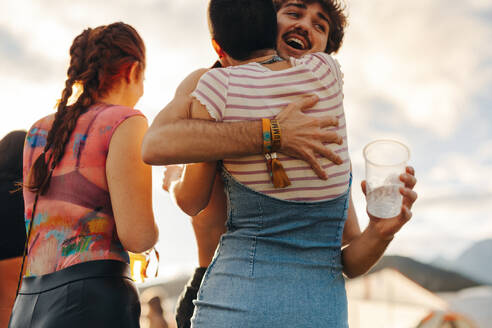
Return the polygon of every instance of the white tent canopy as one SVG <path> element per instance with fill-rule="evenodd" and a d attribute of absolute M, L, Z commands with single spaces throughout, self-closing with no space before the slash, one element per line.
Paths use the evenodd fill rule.
<path fill-rule="evenodd" d="M 443 299 L 414 282 L 396 270 L 388 268 L 377 272 L 348 281 L 346 286 L 349 305 L 349 326 L 352 328 L 405 328 L 416 327 L 420 320 L 433 310 L 446 310 L 449 304 Z"/>
<path fill-rule="evenodd" d="M 450 310 L 458 312 L 466 315 L 473 320 L 480 327 L 488 328 L 492 326 L 492 286 L 476 286 L 478 287 L 467 288 L 455 293 L 446 293 L 441 296 L 448 301 Z"/>

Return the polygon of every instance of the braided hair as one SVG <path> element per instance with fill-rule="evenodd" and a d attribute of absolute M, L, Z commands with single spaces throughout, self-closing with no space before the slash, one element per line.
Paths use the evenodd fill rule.
<path fill-rule="evenodd" d="M 46 144 L 42 153 L 36 160 L 32 166 L 26 181 L 25 187 L 30 191 L 44 194 L 48 187 L 52 172 L 64 155 L 65 148 L 80 116 L 101 97 L 105 96 L 122 77 L 128 77 L 128 73 L 135 62 L 139 63 L 139 73 L 145 68 L 145 47 L 142 39 L 134 28 L 122 22 L 112 24 L 95 28 L 88 28 L 75 38 L 70 49 L 70 63 L 67 72 L 67 79 L 60 99 L 57 105 L 57 109 L 52 126 L 48 133 Z M 74 86 L 79 87 L 82 92 L 73 104 L 68 105 L 69 99 L 72 95 Z"/>

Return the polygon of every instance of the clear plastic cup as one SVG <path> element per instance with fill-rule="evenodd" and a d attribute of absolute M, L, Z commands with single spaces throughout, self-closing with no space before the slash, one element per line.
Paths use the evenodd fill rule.
<path fill-rule="evenodd" d="M 408 147 L 399 141 L 386 139 L 372 141 L 363 148 L 363 154 L 365 159 L 366 177 L 366 189 L 367 211 L 372 215 L 379 218 L 391 218 L 396 216 L 401 212 L 402 198 L 399 189 L 403 184 L 398 177 L 405 172 L 405 168 L 410 157 L 410 152 Z"/>

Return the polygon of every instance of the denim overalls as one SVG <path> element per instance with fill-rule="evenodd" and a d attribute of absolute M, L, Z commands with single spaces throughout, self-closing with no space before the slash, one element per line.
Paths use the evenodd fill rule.
<path fill-rule="evenodd" d="M 239 182 L 223 169 L 223 177 L 228 203 L 227 232 L 223 235 L 213 260 L 206 272 L 195 303 L 196 308 L 192 320 L 192 327 L 236 328 L 247 327 L 289 328 L 314 327 L 347 328 L 347 301 L 341 261 L 341 240 L 349 202 L 349 189 L 344 195 L 332 200 L 313 203 L 280 200 L 257 192 Z"/>

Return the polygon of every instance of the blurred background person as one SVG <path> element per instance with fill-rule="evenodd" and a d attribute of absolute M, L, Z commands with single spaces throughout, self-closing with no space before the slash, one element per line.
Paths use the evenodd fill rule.
<path fill-rule="evenodd" d="M 21 191 L 16 184 L 22 182 L 22 155 L 26 131 L 12 131 L 0 140 L 0 207 L 2 210 L 2 227 L 0 234 L 0 270 L 1 274 L 0 285 L 0 327 L 6 327 L 9 319 L 13 304 L 15 300 L 16 290 L 26 236 L 24 220 L 24 203 Z"/>
<path fill-rule="evenodd" d="M 168 323 L 166 307 L 167 297 L 165 291 L 160 287 L 150 287 L 142 292 L 141 296 L 142 312 L 141 324 L 142 328 L 173 328 L 177 326 Z"/>

